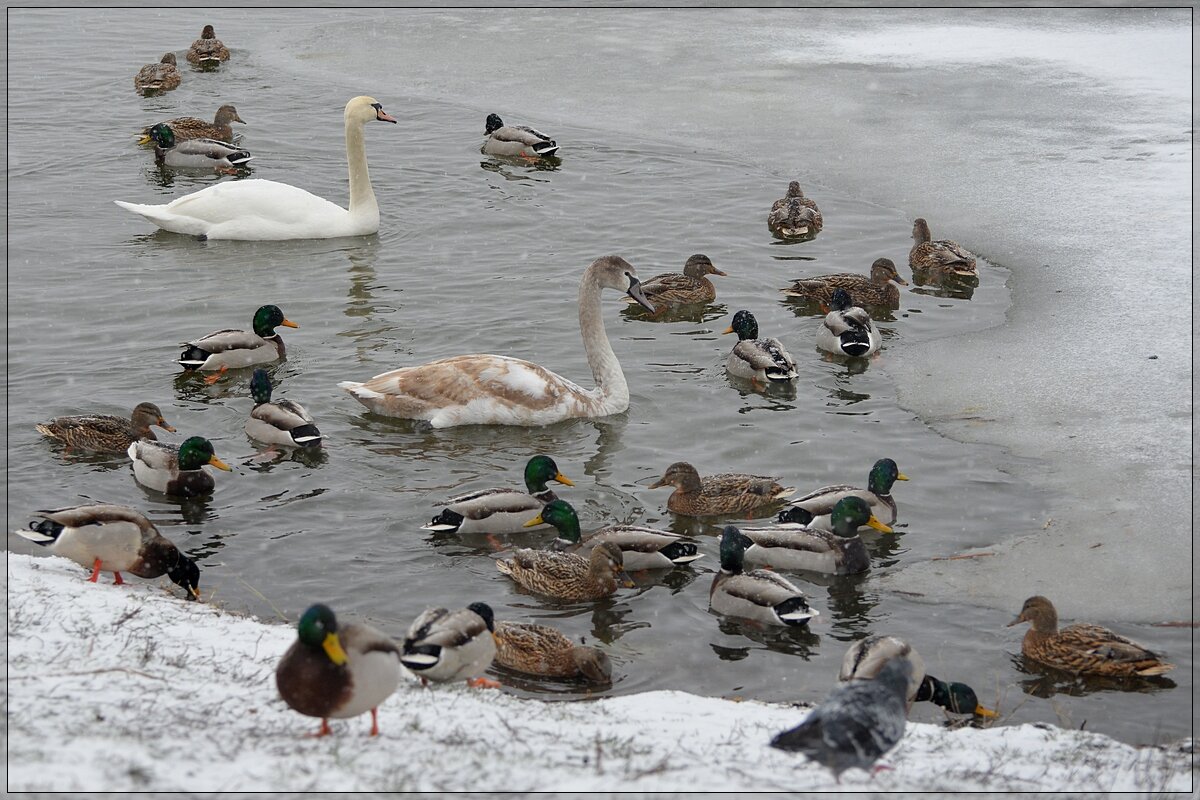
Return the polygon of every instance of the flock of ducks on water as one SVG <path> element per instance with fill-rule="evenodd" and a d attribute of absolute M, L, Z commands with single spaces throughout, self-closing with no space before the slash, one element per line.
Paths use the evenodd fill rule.
<path fill-rule="evenodd" d="M 481 676 L 491 664 L 538 676 L 609 683 L 613 669 L 603 650 L 578 645 L 549 626 L 495 620 L 491 607 L 479 601 L 459 610 L 428 609 L 415 620 L 401 642 L 364 623 L 341 624 L 328 606 L 315 604 L 299 618 L 297 640 L 279 661 L 276 677 L 279 693 L 290 708 L 321 720 L 320 736 L 331 732 L 327 720 L 372 713 L 372 736 L 378 733 L 377 707 L 399 687 L 402 664 L 424 681 L 500 685 Z M 769 625 L 802 626 L 818 614 L 798 587 L 774 569 L 846 575 L 868 571 L 871 561 L 859 533 L 867 528 L 890 534 L 898 514 L 891 487 L 907 478 L 892 459 L 882 458 L 869 471 L 866 490 L 848 484 L 823 487 L 784 504 L 796 491 L 772 477 L 730 473 L 702 476 L 688 462 L 674 462 L 650 488 L 672 487 L 666 506 L 677 515 L 750 518 L 777 511 L 772 524 L 760 528 L 725 526 L 720 538 L 720 569 L 709 588 L 712 611 Z M 682 271 L 640 281 L 633 266 L 617 255 L 600 257 L 584 271 L 579 288 L 579 324 L 596 387 L 590 390 L 527 360 L 484 354 L 458 356 L 338 384 L 371 411 L 386 416 L 426 420 L 435 428 L 471 424 L 544 425 L 576 417 L 602 417 L 627 409 L 629 388 L 603 328 L 600 298 L 604 289 L 616 290 L 654 315 L 676 306 L 710 303 L 717 295 L 708 275 L 725 276 L 705 254 L 689 257 Z M 529 592 L 568 603 L 600 599 L 633 585 L 627 572 L 685 567 L 701 557 L 695 539 L 642 525 L 613 525 L 583 536 L 575 508 L 547 485 L 574 486 L 549 456 L 537 455 L 524 468 L 525 489 L 495 488 L 452 497 L 424 528 L 443 532 L 500 534 L 551 526 L 558 534 L 547 550 L 518 548 L 496 561 L 498 570 Z M 952 712 L 995 718 L 968 686 L 929 676 L 916 649 L 894 636 L 870 636 L 853 644 L 844 658 L 839 687 L 797 727 L 773 738 L 771 746 L 803 752 L 834 770 L 869 766 L 900 739 L 911 702 L 929 700 Z M 348 210 L 289 184 L 265 180 L 225 181 L 159 206 L 116 202 L 166 230 L 203 238 L 262 240 L 335 237 L 376 233 L 380 215 L 367 170 L 362 128 L 370 121 L 396 122 L 374 98 L 361 96 L 347 102 L 344 115 L 350 194 Z M 20 535 L 90 569 L 93 583 L 101 571 L 152 578 L 164 575 L 199 600 L 199 568 L 135 509 L 99 503 L 46 511 Z M 144 401 L 127 418 L 105 415 L 59 417 L 35 428 L 68 449 L 129 456 L 136 481 L 167 496 L 196 497 L 211 494 L 216 485 L 204 466 L 229 470 L 206 439 L 194 435 L 177 445 L 157 441 L 152 427 L 175 432 L 156 405 Z M 1141 646 L 1099 626 L 1078 624 L 1059 629 L 1051 601 L 1035 595 L 1011 624 L 1030 623 L 1021 651 L 1041 664 L 1076 675 L 1155 676 L 1173 668 Z M 822 304 L 827 313 L 817 343 L 822 349 L 850 357 L 866 357 L 880 349 L 880 336 L 864 306 L 896 310 L 903 279 L 888 258 L 879 258 L 867 275 L 843 273 L 798 279 L 781 291 L 787 296 Z M 250 330 L 223 329 L 186 342 L 176 363 L 214 383 L 227 371 L 276 362 L 286 354 L 277 327 L 299 327 L 271 304 L 257 310 Z M 165 165 L 234 171 L 251 156 L 233 145 L 232 122 L 244 122 L 233 105 L 222 105 L 211 124 L 193 117 L 179 117 L 142 130 Z M 297 401 L 273 400 L 268 373 L 259 367 L 249 381 L 255 404 L 244 430 L 254 440 L 285 447 L 320 448 L 322 438 L 312 416 Z M 776 338 L 760 338 L 755 317 L 743 309 L 725 332 L 739 338 L 726 362 L 729 373 L 763 385 L 796 380 L 795 361 Z M 932 240 L 926 220 L 914 221 L 910 268 L 924 279 L 976 278 L 976 258 L 951 240 Z M 558 156 L 556 140 L 529 127 L 509 126 L 492 113 L 486 118 L 483 153 L 530 161 Z M 768 214 L 768 227 L 779 238 L 805 240 L 823 230 L 821 212 L 794 180 Z M 135 77 L 138 93 L 162 92 L 180 85 L 173 52 Z M 207 25 L 186 58 L 202 70 L 218 67 L 230 53 Z"/>

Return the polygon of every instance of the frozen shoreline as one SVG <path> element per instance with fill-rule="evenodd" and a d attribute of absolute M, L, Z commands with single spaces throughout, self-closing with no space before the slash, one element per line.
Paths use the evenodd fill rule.
<path fill-rule="evenodd" d="M 9 789 L 16 791 L 187 791 L 508 790 L 695 792 L 699 790 L 992 791 L 1149 791 L 1191 792 L 1193 755 L 1191 739 L 1163 747 L 1134 748 L 1098 734 L 1034 725 L 955 730 L 910 722 L 904 739 L 882 762 L 894 768 L 871 777 L 855 769 L 844 774 L 839 787 L 828 770 L 765 745 L 771 735 L 802 720 L 802 708 L 660 691 L 574 704 L 520 699 L 496 691 L 406 684 L 380 708 L 381 737 L 368 738 L 369 717 L 333 722 L 333 737 L 309 738 L 319 722 L 287 710 L 274 689 L 274 664 L 296 636 L 292 627 L 229 614 L 209 604 L 187 603 L 150 584 L 89 584 L 84 570 L 63 559 L 8 554 L 8 634 Z"/>

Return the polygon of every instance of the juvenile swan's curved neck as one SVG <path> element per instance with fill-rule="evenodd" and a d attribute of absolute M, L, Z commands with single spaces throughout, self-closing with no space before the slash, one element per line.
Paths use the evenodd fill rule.
<path fill-rule="evenodd" d="M 349 212 L 354 216 L 367 215 L 378 217 L 378 207 L 370 180 L 365 151 L 363 130 L 364 124 L 347 114 L 345 120 L 345 139 L 349 173 L 349 185 L 350 191 Z"/>
<path fill-rule="evenodd" d="M 593 394 L 597 415 L 618 413 L 626 409 L 629 403 L 629 390 L 620 365 L 608 339 L 602 317 L 601 296 L 602 290 L 595 272 L 589 268 L 581 279 L 578 298 L 579 310 L 579 323 L 588 362 L 596 384 Z"/>

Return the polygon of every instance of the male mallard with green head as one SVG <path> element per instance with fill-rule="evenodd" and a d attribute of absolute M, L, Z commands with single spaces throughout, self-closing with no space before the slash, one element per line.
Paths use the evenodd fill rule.
<path fill-rule="evenodd" d="M 757 529 L 744 529 L 742 533 L 754 542 L 745 551 L 745 562 L 780 569 L 807 570 L 829 574 L 846 575 L 864 572 L 870 568 L 870 557 L 858 531 L 862 524 L 884 532 L 893 531 L 873 516 L 867 503 L 859 497 L 847 496 L 838 501 L 831 514 L 832 531 L 810 527 L 814 516 L 805 509 L 793 506 L 780 512 L 778 525 Z"/>
<path fill-rule="evenodd" d="M 591 550 L 605 542 L 611 542 L 621 550 L 623 567 L 627 572 L 651 569 L 669 569 L 692 562 L 702 557 L 694 540 L 670 532 L 644 526 L 622 525 L 605 527 L 583 539 L 577 514 L 573 506 L 562 500 L 553 500 L 545 505 L 537 516 L 525 523 L 526 527 L 549 523 L 559 532 L 553 546 L 558 550 L 588 556 Z"/>
<path fill-rule="evenodd" d="M 225 471 L 232 471 L 230 467 L 217 457 L 210 442 L 205 438 L 194 436 L 177 445 L 144 439 L 134 442 L 127 451 L 132 461 L 135 480 L 148 488 L 173 496 L 192 497 L 210 495 L 215 487 L 214 478 L 202 468 L 207 464 Z"/>
<path fill-rule="evenodd" d="M 775 383 L 787 383 L 798 378 L 795 361 L 777 338 L 758 339 L 758 322 L 749 310 L 736 311 L 730 326 L 722 334 L 737 333 L 739 340 L 727 359 L 726 368 L 731 375 L 764 384 Z"/>
<path fill-rule="evenodd" d="M 915 648 L 902 639 L 892 636 L 872 635 L 856 641 L 846 652 L 839 676 L 841 682 L 868 680 L 874 679 L 888 661 L 894 658 L 907 660 L 912 668 L 908 684 L 907 701 L 910 708 L 913 701 L 930 701 L 953 713 L 974 715 L 992 719 L 998 717 L 997 713 L 981 705 L 974 690 L 968 685 L 961 683 L 948 683 L 926 673 L 923 660 Z"/>
<path fill-rule="evenodd" d="M 552 458 L 544 455 L 535 455 L 525 464 L 524 479 L 527 491 L 505 488 L 492 488 L 456 496 L 446 501 L 446 507 L 428 523 L 420 527 L 426 530 L 463 533 L 477 532 L 500 533 L 515 533 L 529 527 L 528 522 L 547 502 L 556 499 L 556 494 L 546 485 L 550 480 L 568 486 L 574 486 L 573 482 L 563 475 Z"/>
<path fill-rule="evenodd" d="M 869 474 L 867 490 L 848 485 L 834 485 L 822 487 L 803 496 L 789 501 L 789 506 L 802 508 L 814 516 L 813 526 L 826 530 L 831 529 L 832 523 L 828 516 L 839 501 L 845 497 L 855 496 L 864 500 L 885 526 L 895 524 L 897 517 L 897 506 L 890 492 L 896 480 L 907 481 L 908 477 L 899 471 L 895 461 L 889 458 L 883 458 L 876 461 Z"/>
<path fill-rule="evenodd" d="M 780 290 L 786 296 L 814 302 L 830 303 L 834 290 L 842 287 L 860 304 L 896 310 L 900 306 L 899 291 L 892 282 L 908 286 L 907 281 L 900 277 L 893 262 L 886 258 L 879 258 L 872 263 L 870 277 L 854 273 L 838 273 L 794 280 L 791 286 Z"/>
<path fill-rule="evenodd" d="M 312 448 L 321 446 L 322 437 L 311 414 L 299 403 L 285 399 L 272 401 L 272 384 L 266 369 L 258 368 L 253 373 L 250 386 L 255 405 L 245 426 L 246 434 L 252 438 L 265 443 Z"/>
<path fill-rule="evenodd" d="M 880 349 L 882 341 L 880 333 L 866 310 L 856 305 L 847 291 L 839 287 L 833 291 L 828 311 L 816 338 L 817 347 L 827 352 L 850 357 L 868 357 Z"/>
<path fill-rule="evenodd" d="M 532 159 L 555 156 L 559 148 L 556 142 L 548 136 L 530 127 L 505 125 L 500 116 L 493 113 L 488 115 L 485 121 L 485 133 L 487 137 L 481 149 L 484 154 Z"/>
<path fill-rule="evenodd" d="M 463 609 L 453 611 L 443 608 L 431 608 L 422 613 L 411 625 L 403 643 L 401 662 L 421 678 L 423 684 L 428 681 L 445 682 L 465 680 L 472 686 L 499 687 L 497 682 L 480 676 L 492 662 L 496 652 L 494 613 L 489 605 L 476 601 Z"/>
<path fill-rule="evenodd" d="M 276 684 L 281 697 L 288 706 L 304 715 L 321 718 L 321 727 L 316 737 L 331 734 L 329 718 L 346 719 L 370 711 L 372 718 L 371 736 L 379 734 L 377 709 L 397 688 L 400 678 L 400 649 L 390 637 L 369 625 L 358 623 L 340 625 L 333 611 L 327 605 L 315 604 L 305 611 L 298 623 L 298 638 L 285 653 L 276 670 Z"/>
<path fill-rule="evenodd" d="M 710 609 L 722 615 L 744 618 L 771 625 L 803 626 L 820 613 L 810 607 L 803 592 L 788 580 L 770 570 L 744 570 L 744 551 L 754 543 L 734 526 L 726 526 L 722 533 L 720 543 L 721 566 L 710 587 Z"/>
<path fill-rule="evenodd" d="M 168 424 L 157 406 L 149 401 L 137 404 L 129 418 L 107 415 L 63 416 L 35 425 L 37 432 L 62 443 L 68 448 L 111 454 L 124 454 L 133 443 L 140 439 L 156 440 L 150 426 L 156 425 L 172 433 L 176 429 Z"/>
<path fill-rule="evenodd" d="M 757 513 L 795 492 L 794 487 L 784 487 L 773 477 L 734 473 L 723 473 L 701 478 L 695 468 L 687 462 L 676 462 L 668 467 L 662 478 L 650 485 L 650 489 L 673 485 L 675 490 L 668 499 L 667 506 L 674 513 L 691 516 L 715 516 Z"/>
<path fill-rule="evenodd" d="M 1174 665 L 1164 662 L 1161 656 L 1128 639 L 1100 626 L 1089 624 L 1075 624 L 1059 629 L 1056 609 L 1045 596 L 1033 596 L 1026 600 L 1018 617 L 1009 623 L 1008 627 L 1027 622 L 1032 623 L 1022 642 L 1022 652 L 1029 659 L 1068 673 L 1098 675 L 1114 677 L 1157 676 L 1174 669 Z"/>
<path fill-rule="evenodd" d="M 229 329 L 215 331 L 197 339 L 184 342 L 184 349 L 177 362 L 187 370 L 217 371 L 216 375 L 205 377 L 206 383 L 214 383 L 227 369 L 246 367 L 278 360 L 285 356 L 284 342 L 275 329 L 279 326 L 298 328 L 297 324 L 285 318 L 281 310 L 276 305 L 264 305 L 257 310 L 253 318 L 252 331 Z"/>
<path fill-rule="evenodd" d="M 248 151 L 214 139 L 194 138 L 178 142 L 171 127 L 166 123 L 159 123 L 150 128 L 149 137 L 155 144 L 156 163 L 174 168 L 211 170 L 223 174 L 235 174 L 253 157 Z"/>

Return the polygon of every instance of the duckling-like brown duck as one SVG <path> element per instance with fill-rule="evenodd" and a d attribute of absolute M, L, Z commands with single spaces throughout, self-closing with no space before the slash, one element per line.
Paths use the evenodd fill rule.
<path fill-rule="evenodd" d="M 797 279 L 788 287 L 780 290 L 785 296 L 829 304 L 836 289 L 841 288 L 847 291 L 857 303 L 866 306 L 878 306 L 896 310 L 900 305 L 899 290 L 892 282 L 907 286 L 907 281 L 900 277 L 893 262 L 886 258 L 879 258 L 872 264 L 870 277 L 852 273 L 840 273 Z"/>
<path fill-rule="evenodd" d="M 712 302 L 716 297 L 716 290 L 712 282 L 704 276 L 711 275 L 726 276 L 726 273 L 715 267 L 708 256 L 701 254 L 694 254 L 688 258 L 682 273 L 665 273 L 654 276 L 642 282 L 641 287 L 649 302 L 655 306 L 655 314 L 660 312 L 671 306 L 688 305 Z M 628 296 L 625 300 L 628 304 L 639 302 Z"/>
<path fill-rule="evenodd" d="M 702 478 L 691 464 L 677 461 L 669 467 L 662 478 L 650 485 L 651 489 L 666 486 L 674 486 L 675 490 L 668 499 L 667 508 L 675 513 L 691 516 L 714 516 L 744 514 L 749 515 L 771 505 L 793 493 L 795 487 L 784 487 L 775 478 L 747 474 L 723 473 Z"/>
<path fill-rule="evenodd" d="M 154 403 L 144 402 L 137 405 L 128 419 L 112 415 L 92 415 L 59 417 L 34 426 L 38 432 L 71 448 L 101 453 L 124 454 L 132 444 L 140 439 L 157 439 L 150 428 L 155 425 L 173 433 L 176 429 L 166 422 L 160 409 Z"/>
<path fill-rule="evenodd" d="M 914 223 L 912 235 L 914 245 L 909 254 L 909 265 L 915 272 L 919 271 L 931 278 L 958 276 L 972 277 L 977 276 L 975 256 L 952 240 L 932 240 L 928 224 L 924 218 L 917 218 Z"/>

